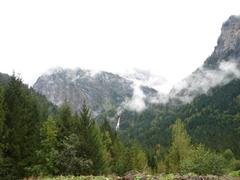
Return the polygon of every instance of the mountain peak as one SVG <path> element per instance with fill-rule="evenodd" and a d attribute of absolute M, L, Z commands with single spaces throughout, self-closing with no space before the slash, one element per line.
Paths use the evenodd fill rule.
<path fill-rule="evenodd" d="M 228 83 L 232 80 L 236 78 L 240 78 L 239 68 L 240 66 L 240 16 L 230 16 L 228 20 L 223 23 L 220 35 L 217 42 L 217 45 L 214 50 L 210 57 L 209 56 L 203 65 L 182 81 L 173 88 L 170 93 L 170 96 L 175 98 L 177 97 L 183 101 L 189 102 L 195 97 L 201 94 L 205 94 L 213 87 L 220 85 L 224 85 Z"/>
<path fill-rule="evenodd" d="M 231 15 L 228 20 L 224 22 L 221 29 L 221 33 L 219 37 L 217 42 L 217 46 L 215 47 L 214 51 L 210 57 L 205 61 L 204 66 L 207 67 L 216 67 L 223 61 L 240 61 L 240 16 Z"/>
<path fill-rule="evenodd" d="M 83 101 L 86 100 L 93 111 L 94 114 L 96 115 L 103 111 L 107 111 L 118 107 L 122 104 L 126 104 L 134 98 L 138 98 L 137 100 L 141 99 L 141 103 L 147 98 L 151 98 L 158 93 L 156 90 L 143 84 L 136 84 L 139 86 L 136 86 L 134 79 L 129 78 L 108 72 L 102 71 L 95 71 L 82 69 L 78 68 L 72 69 L 54 68 L 38 78 L 37 82 L 35 83 L 33 87 L 36 91 L 45 96 L 53 103 L 57 105 L 62 105 L 66 101 L 68 102 L 71 108 L 75 111 L 80 111 L 82 107 Z M 140 96 L 135 93 L 140 91 L 144 95 Z"/>

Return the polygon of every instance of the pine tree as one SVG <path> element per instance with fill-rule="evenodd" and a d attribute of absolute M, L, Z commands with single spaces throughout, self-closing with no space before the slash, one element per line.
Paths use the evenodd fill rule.
<path fill-rule="evenodd" d="M 2 141 L 4 145 L 3 151 L 4 161 L 3 166 L 0 173 L 2 177 L 9 179 L 17 179 L 28 175 L 28 169 L 36 159 L 35 153 L 39 143 L 39 131 L 40 127 L 39 114 L 35 100 L 26 86 L 22 84 L 21 80 L 13 75 L 8 83 L 4 92 L 5 112 L 5 121 L 4 121 Z"/>
<path fill-rule="evenodd" d="M 111 148 L 111 153 L 112 157 L 111 164 L 111 168 L 112 172 L 118 174 L 118 175 L 122 175 L 127 171 L 126 167 L 127 163 L 125 155 L 126 155 L 126 151 L 124 145 L 121 140 L 118 134 L 116 133 L 114 138 L 113 140 L 113 144 Z"/>
<path fill-rule="evenodd" d="M 126 152 L 127 162 L 127 170 L 134 170 L 143 171 L 147 166 L 147 158 L 145 153 L 142 148 L 141 148 L 139 144 L 135 143 L 132 143 L 129 147 Z"/>
<path fill-rule="evenodd" d="M 58 161 L 58 156 L 59 152 L 57 149 L 58 142 L 57 137 L 58 131 L 56 121 L 53 117 L 49 116 L 47 120 L 43 123 L 40 131 L 41 141 L 41 146 L 39 150 L 37 151 L 37 155 L 39 158 L 39 160 L 37 164 L 33 166 L 32 171 L 37 175 L 55 175 L 59 172 L 57 167 Z"/>
<path fill-rule="evenodd" d="M 92 173 L 96 175 L 99 174 L 103 174 L 106 172 L 107 162 L 107 152 L 106 148 L 103 143 L 102 135 L 99 128 L 95 123 L 95 122 L 91 117 L 91 115 L 89 109 L 86 104 L 87 103 L 84 103 L 80 115 L 81 128 L 82 128 L 80 132 L 82 135 L 84 141 L 83 146 L 81 150 L 85 156 L 89 159 L 91 159 L 93 163 L 93 167 L 92 168 L 93 172 Z"/>
<path fill-rule="evenodd" d="M 190 139 L 188 135 L 184 125 L 180 119 L 177 119 L 175 123 L 172 127 L 172 141 L 170 149 L 166 159 L 168 168 L 168 171 L 176 173 L 177 172 L 179 172 L 179 169 L 181 161 L 182 161 L 187 158 L 187 157 L 190 152 L 191 147 L 190 144 Z"/>
<path fill-rule="evenodd" d="M 0 86 L 0 137 L 2 135 L 3 129 L 5 118 L 4 103 L 3 94 L 3 90 Z"/>
<path fill-rule="evenodd" d="M 3 94 L 3 90 L 0 86 L 0 167 L 2 167 L 3 163 L 3 155 L 2 153 L 4 144 L 3 144 L 2 140 L 3 130 L 5 118 L 4 103 Z"/>
<path fill-rule="evenodd" d="M 72 116 L 72 112 L 68 104 L 65 102 L 60 108 L 58 114 L 57 124 L 58 130 L 58 136 L 59 140 L 64 139 L 64 137 L 69 136 L 72 132 L 74 129 L 74 117 Z"/>
<path fill-rule="evenodd" d="M 79 151 L 80 147 L 82 146 L 82 142 L 78 135 L 73 133 L 73 134 L 70 135 L 65 137 L 62 141 L 62 145 L 61 146 L 62 148 L 59 154 L 58 164 L 60 165 L 60 174 L 63 175 L 75 175 L 73 176 L 87 175 L 91 174 L 92 170 L 93 163 L 92 160 L 84 156 L 83 155 L 81 151 Z"/>
<path fill-rule="evenodd" d="M 107 160 L 106 169 L 106 173 L 110 173 L 111 171 L 110 162 L 111 164 L 112 156 L 111 152 L 112 148 L 111 150 L 113 143 L 113 132 L 111 127 L 108 121 L 107 120 L 103 120 L 105 121 L 101 124 L 100 129 L 101 131 L 103 144 L 106 148 L 106 162 Z"/>

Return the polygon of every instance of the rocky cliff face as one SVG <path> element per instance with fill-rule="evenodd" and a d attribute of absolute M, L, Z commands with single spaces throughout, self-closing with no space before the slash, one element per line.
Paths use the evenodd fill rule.
<path fill-rule="evenodd" d="M 227 21 L 223 23 L 221 31 L 221 34 L 218 40 L 217 45 L 214 50 L 214 51 L 210 57 L 205 61 L 204 66 L 205 67 L 212 67 L 210 66 L 216 67 L 220 63 L 223 61 L 229 61 L 231 60 L 239 62 L 240 60 L 240 16 L 230 16 L 230 17 Z"/>
<path fill-rule="evenodd" d="M 0 73 L 0 85 L 7 83 L 9 81 L 10 77 L 9 75 L 2 73 Z"/>
<path fill-rule="evenodd" d="M 119 106 L 127 99 L 131 99 L 134 93 L 134 82 L 128 79 L 115 74 L 101 71 L 102 72 L 94 72 L 89 70 L 75 69 L 76 70 L 58 68 L 51 71 L 39 77 L 33 87 L 39 93 L 46 96 L 50 101 L 59 106 L 63 104 L 66 101 L 71 107 L 75 111 L 79 111 L 81 108 L 84 100 L 88 103 L 92 110 L 94 114 L 98 114 L 103 111 L 107 111 L 113 108 L 117 108 Z M 146 97 L 152 96 L 158 92 L 154 89 L 149 87 L 143 86 L 141 88 Z"/>
<path fill-rule="evenodd" d="M 145 105 L 142 100 L 152 102 L 151 98 L 159 95 L 157 91 L 154 88 L 148 87 L 147 83 L 151 78 L 149 73 L 140 71 L 132 74 L 121 75 L 105 72 L 94 72 L 87 70 L 77 69 L 73 70 L 60 68 L 54 70 L 50 73 L 41 76 L 33 86 L 35 90 L 44 95 L 52 102 L 57 105 L 62 105 L 66 100 L 75 111 L 79 111 L 84 100 L 88 102 L 93 112 L 97 114 L 103 111 L 118 107 L 128 99 L 131 105 L 137 106 L 141 103 L 143 108 Z M 226 84 L 236 78 L 240 78 L 240 16 L 232 16 L 222 25 L 221 33 L 214 51 L 206 60 L 203 65 L 173 88 L 170 93 L 167 99 L 174 100 L 170 102 L 190 102 L 195 97 L 201 94 L 206 93 L 213 87 Z M 133 97 L 133 101 L 129 100 Z"/>
<path fill-rule="evenodd" d="M 203 93 L 207 93 L 209 89 L 218 85 L 223 85 L 229 82 L 235 78 L 240 78 L 240 67 L 239 69 L 240 63 L 240 16 L 232 16 L 225 22 L 224 22 L 221 30 L 221 34 L 217 41 L 217 45 L 214 50 L 211 56 L 207 58 L 202 67 L 199 68 L 189 76 L 182 81 L 173 88 L 170 93 L 170 97 L 174 99 L 175 98 L 179 99 L 184 102 L 189 102 L 195 97 Z"/>

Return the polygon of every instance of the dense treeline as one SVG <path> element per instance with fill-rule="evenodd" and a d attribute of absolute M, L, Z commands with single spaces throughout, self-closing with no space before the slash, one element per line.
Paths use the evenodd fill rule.
<path fill-rule="evenodd" d="M 236 157 L 240 158 L 240 140 L 239 142 L 240 134 L 240 80 L 234 80 L 223 86 L 216 87 L 210 90 L 208 94 L 204 94 L 196 98 L 189 104 L 175 107 L 172 102 L 166 105 L 154 105 L 139 114 L 127 111 L 122 114 L 122 123 L 120 127 L 122 135 L 126 137 L 134 137 L 146 147 L 148 148 L 152 148 L 157 144 L 161 144 L 163 150 L 165 153 L 170 146 L 171 134 L 171 126 L 177 118 L 181 118 L 191 138 L 193 144 L 203 144 L 208 148 L 222 152 L 228 149 L 232 150 Z"/>
<path fill-rule="evenodd" d="M 147 167 L 147 158 L 145 153 L 139 144 L 133 142 L 128 144 L 123 144 L 119 136 L 110 126 L 106 120 L 101 123 L 97 124 L 91 116 L 90 110 L 84 105 L 80 114 L 74 114 L 66 104 L 57 109 L 42 97 L 38 95 L 26 86 L 22 82 L 18 77 L 12 76 L 7 83 L 1 84 L 0 93 L 0 179 L 17 179 L 30 176 L 69 175 L 97 175 L 113 173 L 120 175 L 130 170 L 142 170 Z"/>
<path fill-rule="evenodd" d="M 126 138 L 134 138 L 143 145 L 147 150 L 150 161 L 150 166 L 152 167 L 156 166 L 156 155 L 155 151 L 157 145 L 162 150 L 158 152 L 160 171 L 167 172 L 169 168 L 166 161 L 170 148 L 171 150 L 172 131 L 172 127 L 176 120 L 176 119 L 181 118 L 184 125 L 194 147 L 188 149 L 192 149 L 188 152 L 194 152 L 203 156 L 195 157 L 194 153 L 190 153 L 189 156 L 196 159 L 200 159 L 206 157 L 203 162 L 210 162 L 211 157 L 222 157 L 225 152 L 231 152 L 232 156 L 238 159 L 240 158 L 240 114 L 240 80 L 236 79 L 225 85 L 212 88 L 209 92 L 196 98 L 190 103 L 186 105 L 176 106 L 174 100 L 166 105 L 153 105 L 151 106 L 141 113 L 136 113 L 128 111 L 123 112 L 122 117 L 121 125 L 120 127 L 122 136 Z M 235 160 L 231 167 L 222 167 L 221 173 L 226 173 L 226 169 L 240 170 L 239 161 Z M 182 172 L 194 171 L 188 166 L 188 170 L 182 170 Z M 201 171 L 194 170 L 198 173 L 205 171 Z M 216 156 L 214 155 L 215 151 L 218 152 Z M 198 145 L 202 143 L 202 147 Z M 184 167 L 187 167 L 186 162 Z M 192 162 L 190 159 L 188 163 Z M 211 172 L 216 174 L 218 172 Z M 198 167 L 201 168 L 200 164 Z"/>
<path fill-rule="evenodd" d="M 213 174 L 218 175 L 225 174 L 231 171 L 240 169 L 240 163 L 238 159 L 238 142 L 239 129 L 233 129 L 238 128 L 239 116 L 236 106 L 239 102 L 239 97 L 235 95 L 230 99 L 234 99 L 234 105 L 235 111 L 228 112 L 215 108 L 215 110 L 205 106 L 199 106 L 204 103 L 204 98 L 206 98 L 207 104 L 212 107 L 212 103 L 209 102 L 212 97 L 207 97 L 196 99 L 192 104 L 185 106 L 181 109 L 175 109 L 164 106 L 160 107 L 153 107 L 140 114 L 126 111 L 122 115 L 123 123 L 121 127 L 124 134 L 124 142 L 116 131 L 114 131 L 106 118 L 96 121 L 92 117 L 90 111 L 85 102 L 80 113 L 73 113 L 67 104 L 57 108 L 25 85 L 22 82 L 18 77 L 12 76 L 0 86 L 0 179 L 17 179 L 32 176 L 85 175 L 104 175 L 111 174 L 122 175 L 131 170 L 144 171 L 150 173 L 181 173 L 185 174 L 191 172 L 198 174 Z M 224 129 L 224 133 L 229 133 L 221 141 L 217 138 L 222 138 L 221 129 Z M 213 129 L 213 137 L 209 137 L 209 127 Z M 197 131 L 203 133 L 198 135 Z M 222 116 L 224 112 L 227 116 Z M 177 118 L 181 117 L 183 121 Z M 215 140 L 218 142 L 211 142 Z"/>

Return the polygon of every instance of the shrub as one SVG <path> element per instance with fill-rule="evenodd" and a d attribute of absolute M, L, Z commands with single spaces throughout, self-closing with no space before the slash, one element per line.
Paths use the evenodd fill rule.
<path fill-rule="evenodd" d="M 240 177 L 240 170 L 238 171 L 233 171 L 229 173 L 229 176 L 236 177 Z"/>
<path fill-rule="evenodd" d="M 220 154 L 215 153 L 205 149 L 204 146 L 200 145 L 200 146 L 195 147 L 191 152 L 188 158 L 182 161 L 180 165 L 180 169 L 181 173 L 185 174 L 191 172 L 201 175 L 213 174 L 214 175 L 223 175 L 225 171 L 226 167 L 226 163 L 227 165 L 225 158 Z"/>

